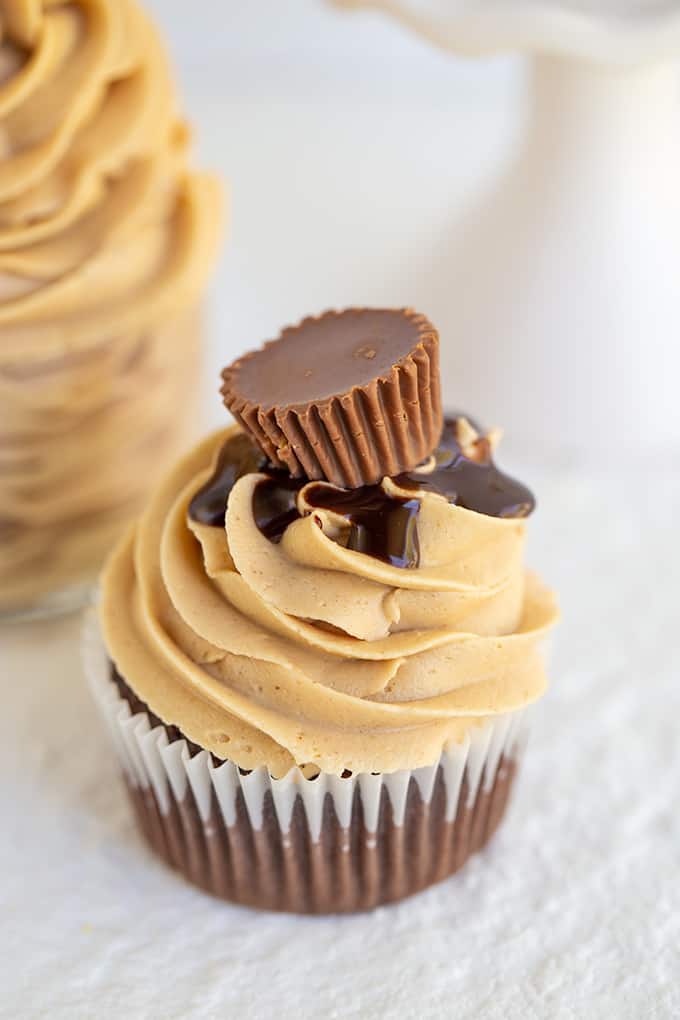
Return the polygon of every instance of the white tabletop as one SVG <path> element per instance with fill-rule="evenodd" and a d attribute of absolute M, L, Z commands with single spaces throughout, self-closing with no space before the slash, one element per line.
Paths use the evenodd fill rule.
<path fill-rule="evenodd" d="M 680 707 L 680 557 L 677 546 L 680 480 L 679 460 L 595 475 L 568 464 L 533 464 L 521 451 L 504 459 L 539 492 L 540 508 L 532 525 L 531 560 L 560 592 L 565 617 L 556 641 L 552 689 L 537 713 L 535 731 L 507 822 L 492 845 L 457 877 L 407 903 L 359 917 L 308 919 L 252 913 L 214 901 L 180 881 L 150 856 L 134 829 L 117 772 L 78 665 L 78 618 L 0 630 L 0 668 L 4 697 L 0 751 L 0 1016 L 59 1020 L 215 1017 L 279 1018 L 517 1020 L 673 1018 L 680 1014 L 680 894 L 678 880 L 680 753 L 676 724 Z M 333 304 L 367 301 L 414 302 L 429 311 L 427 281 L 417 278 L 417 249 L 437 223 L 437 203 L 450 202 L 453 180 L 463 196 L 473 192 L 513 136 L 514 71 L 507 63 L 473 71 L 433 60 L 429 82 L 457 75 L 459 102 L 436 104 L 383 79 L 366 89 L 370 46 L 357 43 L 348 86 L 331 61 L 323 88 L 310 89 L 342 16 L 318 20 L 318 41 L 276 89 L 264 78 L 281 67 L 276 31 L 264 36 L 272 68 L 249 58 L 247 25 L 226 58 L 208 44 L 203 62 L 190 38 L 183 45 L 180 21 L 171 23 L 207 158 L 232 178 L 232 237 L 218 279 L 210 374 L 213 393 L 216 365 L 300 315 Z M 453 120 L 463 142 L 454 168 L 441 133 Z M 445 179 L 440 190 L 422 187 L 423 152 Z M 401 120 L 388 100 L 393 87 L 404 93 Z M 392 216 L 396 193 L 403 194 L 404 221 Z M 211 397 L 208 418 L 219 420 L 219 400 Z M 394 45 L 419 46 L 394 31 Z M 409 118 L 410 138 L 403 138 L 404 108 Z M 187 8 L 172 0 L 167 15 Z"/>

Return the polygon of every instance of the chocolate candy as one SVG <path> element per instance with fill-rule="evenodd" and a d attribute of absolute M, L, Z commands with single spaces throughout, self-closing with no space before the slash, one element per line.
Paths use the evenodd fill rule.
<path fill-rule="evenodd" d="M 306 319 L 260 349 L 245 355 L 224 370 L 222 392 L 225 404 L 254 439 L 273 466 L 287 471 L 294 477 L 328 481 L 342 488 L 357 488 L 412 469 L 432 452 L 438 441 L 443 424 L 439 375 L 439 337 L 428 318 L 409 309 L 373 309 L 357 308 Z"/>

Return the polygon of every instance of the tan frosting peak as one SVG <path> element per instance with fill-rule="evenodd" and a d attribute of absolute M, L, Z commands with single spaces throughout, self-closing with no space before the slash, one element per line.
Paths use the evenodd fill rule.
<path fill-rule="evenodd" d="M 133 0 L 0 0 L 0 359 L 44 357 L 46 345 L 63 345 L 67 336 L 70 353 L 84 343 L 101 340 L 103 315 L 111 336 L 152 326 L 195 298 L 213 258 L 219 224 L 219 188 L 214 179 L 186 172 L 188 129 L 178 117 L 168 64 L 155 28 Z"/>
<path fill-rule="evenodd" d="M 130 532 L 111 558 L 103 578 L 102 622 L 109 651 L 120 673 L 156 714 L 205 748 L 248 769 L 264 764 L 277 776 L 296 764 L 312 764 L 326 772 L 389 771 L 431 764 L 449 739 L 459 740 L 488 717 L 521 708 L 541 695 L 545 685 L 542 639 L 557 617 L 553 596 L 522 568 L 525 521 L 487 516 L 457 507 L 432 492 L 419 492 L 420 566 L 403 570 L 334 542 L 337 526 L 333 512 L 318 509 L 289 525 L 279 545 L 263 536 L 253 518 L 252 497 L 261 475 L 245 475 L 231 490 L 223 528 L 196 523 L 188 517 L 188 503 L 207 479 L 228 431 L 208 438 L 175 468 L 160 487 L 137 528 Z M 297 505 L 305 508 L 303 487 Z"/>

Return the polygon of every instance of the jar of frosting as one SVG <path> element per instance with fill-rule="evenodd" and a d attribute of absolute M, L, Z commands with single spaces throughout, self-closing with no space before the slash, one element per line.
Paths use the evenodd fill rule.
<path fill-rule="evenodd" d="M 215 257 L 220 223 L 220 189 L 215 180 L 187 169 L 188 129 L 177 114 L 170 69 L 156 30 L 134 0 L 68 0 L 57 5 L 46 0 L 17 0 L 0 6 L 0 615 L 30 614 L 67 608 L 81 601 L 105 553 L 138 510 L 162 466 L 171 461 L 192 431 L 201 327 L 201 297 Z"/>

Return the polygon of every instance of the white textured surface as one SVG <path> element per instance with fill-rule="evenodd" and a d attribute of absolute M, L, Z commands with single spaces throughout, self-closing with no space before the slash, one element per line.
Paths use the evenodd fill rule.
<path fill-rule="evenodd" d="M 680 463 L 662 464 L 656 474 L 590 479 L 572 471 L 523 469 L 541 494 L 540 512 L 533 522 L 532 559 L 560 589 L 565 617 L 556 644 L 552 689 L 541 708 L 510 815 L 492 847 L 452 880 L 402 905 L 355 918 L 309 920 L 257 914 L 216 903 L 182 883 L 149 856 L 133 828 L 118 776 L 81 675 L 77 645 L 79 619 L 5 630 L 0 637 L 4 691 L 0 753 L 0 875 L 0 988 L 0 1016 L 59 1020 L 247 1016 L 251 1020 L 316 1020 L 321 1017 L 426 1020 L 454 1016 L 460 1020 L 670 1020 L 680 1015 L 680 889 L 678 884 L 680 757 L 680 663 L 678 518 L 680 514 Z"/>

